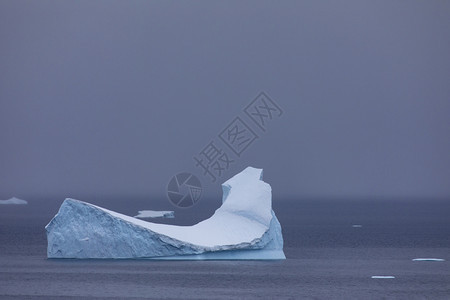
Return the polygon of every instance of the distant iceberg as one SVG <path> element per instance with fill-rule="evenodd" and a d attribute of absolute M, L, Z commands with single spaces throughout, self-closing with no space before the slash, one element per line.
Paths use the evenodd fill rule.
<path fill-rule="evenodd" d="M 47 254 L 48 258 L 136 258 L 197 260 L 202 259 L 285 259 L 281 226 L 272 209 L 271 186 L 262 180 L 263 170 L 249 167 L 222 184 L 223 192 L 223 203 L 210 218 L 192 226 L 180 226 L 151 223 L 115 212 L 88 203 L 66 198 L 57 214 L 46 227 L 48 243 Z"/>
<path fill-rule="evenodd" d="M 175 218 L 174 211 L 159 211 L 147 210 L 143 210 L 138 212 L 138 215 L 135 216 L 135 218 Z"/>
<path fill-rule="evenodd" d="M 14 205 L 24 205 L 29 203 L 25 200 L 20 199 L 15 197 L 13 197 L 7 200 L 0 200 L 0 205 L 5 205 L 9 204 Z"/>
<path fill-rule="evenodd" d="M 435 258 L 414 258 L 416 259 L 412 259 L 412 261 L 428 261 L 441 262 L 445 261 L 445 259 Z"/>

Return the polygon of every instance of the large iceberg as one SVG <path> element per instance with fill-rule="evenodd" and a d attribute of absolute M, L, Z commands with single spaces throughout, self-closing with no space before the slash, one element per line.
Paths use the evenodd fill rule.
<path fill-rule="evenodd" d="M 222 204 L 210 218 L 191 226 L 180 226 L 151 223 L 115 212 L 88 203 L 66 198 L 57 214 L 46 227 L 48 243 L 47 256 L 52 258 L 136 258 L 197 260 L 198 259 L 285 259 L 281 226 L 272 209 L 271 186 L 262 180 L 263 170 L 249 167 L 222 184 L 223 192 Z"/>

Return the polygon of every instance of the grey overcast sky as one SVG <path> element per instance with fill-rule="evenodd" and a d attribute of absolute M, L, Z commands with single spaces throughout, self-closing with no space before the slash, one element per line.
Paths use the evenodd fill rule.
<path fill-rule="evenodd" d="M 165 197 L 166 186 L 171 176 L 181 171 L 195 172 L 205 187 L 205 195 L 213 194 L 220 188 L 219 183 L 248 165 L 262 168 L 277 197 L 344 197 L 365 198 L 388 197 L 450 197 L 450 1 L 111 1 L 2 1 L 0 5 L 0 200 L 12 197 L 89 197 L 93 195 L 135 197 Z M 260 136 L 229 168 L 216 183 L 211 183 L 192 160 L 211 140 L 219 141 L 218 134 L 238 115 L 246 122 L 242 109 L 263 90 L 285 111 L 271 121 L 265 133 L 254 130 Z"/>

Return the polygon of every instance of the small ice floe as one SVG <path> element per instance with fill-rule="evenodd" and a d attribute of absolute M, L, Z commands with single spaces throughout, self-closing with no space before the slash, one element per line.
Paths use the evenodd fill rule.
<path fill-rule="evenodd" d="M 6 204 L 15 205 L 24 205 L 29 203 L 25 200 L 20 199 L 15 197 L 13 197 L 7 200 L 0 200 L 0 205 L 8 205 Z"/>
<path fill-rule="evenodd" d="M 351 226 L 354 228 L 360 228 L 363 226 L 359 224 L 355 224 Z"/>
<path fill-rule="evenodd" d="M 89 241 L 89 239 L 87 236 L 86 238 L 80 239 L 80 241 Z"/>
<path fill-rule="evenodd" d="M 445 259 L 435 258 L 414 258 L 416 259 L 412 259 L 412 261 L 435 261 L 440 262 L 445 261 Z"/>
<path fill-rule="evenodd" d="M 396 277 L 394 276 L 371 276 L 372 279 L 393 279 Z"/>
<path fill-rule="evenodd" d="M 157 211 L 147 210 L 143 210 L 138 212 L 139 214 L 134 217 L 136 218 L 174 218 L 174 211 Z"/>

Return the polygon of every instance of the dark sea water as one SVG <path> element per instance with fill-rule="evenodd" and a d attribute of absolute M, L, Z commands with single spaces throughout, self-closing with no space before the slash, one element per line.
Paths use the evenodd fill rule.
<path fill-rule="evenodd" d="M 271 299 L 450 299 L 450 201 L 424 200 L 329 200 L 290 200 L 274 202 L 274 209 L 282 225 L 287 259 L 283 261 L 161 261 L 137 260 L 46 260 L 46 237 L 44 227 L 56 212 L 62 200 L 35 201 L 25 206 L 0 205 L 0 299 L 65 299 L 96 298 L 134 299 L 143 298 L 166 299 L 227 299 L 231 298 L 248 299 L 260 298 Z M 209 207 L 200 206 L 176 213 L 176 218 L 162 221 L 166 223 L 187 224 L 197 222 L 211 215 L 216 207 L 214 203 Z M 140 209 L 159 209 L 147 206 L 141 201 L 93 201 L 98 205 L 133 216 Z M 443 262 L 411 261 L 415 258 L 442 258 Z M 396 276 L 392 279 L 372 279 L 371 276 Z"/>

